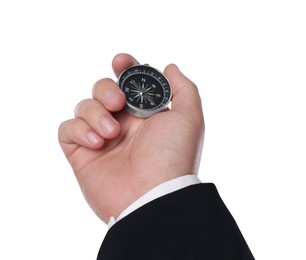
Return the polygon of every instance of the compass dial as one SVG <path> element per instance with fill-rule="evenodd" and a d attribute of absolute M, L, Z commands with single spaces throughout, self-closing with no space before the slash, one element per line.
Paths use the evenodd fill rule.
<path fill-rule="evenodd" d="M 170 84 L 166 77 L 160 72 L 154 68 L 147 65 L 135 65 L 127 69 L 119 76 L 118 80 L 118 84 L 126 96 L 126 110 L 130 113 L 136 116 L 141 117 L 149 117 L 158 112 L 162 111 L 166 108 L 169 103 L 171 99 L 172 92 Z"/>

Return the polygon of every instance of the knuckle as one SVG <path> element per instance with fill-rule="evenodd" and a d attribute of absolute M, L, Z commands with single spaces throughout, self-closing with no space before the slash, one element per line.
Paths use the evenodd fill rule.
<path fill-rule="evenodd" d="M 61 142 L 59 143 L 64 142 L 64 141 L 67 135 L 67 132 L 69 132 L 69 130 L 73 124 L 75 120 L 74 119 L 70 119 L 65 121 L 64 121 L 59 125 L 58 130 L 58 141 Z"/>
<path fill-rule="evenodd" d="M 76 118 L 77 117 L 84 113 L 86 113 L 86 111 L 88 111 L 91 105 L 90 105 L 92 101 L 92 99 L 85 99 L 81 101 L 80 101 L 76 106 L 74 110 L 74 114 Z"/>
<path fill-rule="evenodd" d="M 112 83 L 113 83 L 113 80 L 109 78 L 104 78 L 99 80 L 93 85 L 92 90 L 92 94 L 94 97 L 99 96 L 99 92 L 100 93 Z"/>

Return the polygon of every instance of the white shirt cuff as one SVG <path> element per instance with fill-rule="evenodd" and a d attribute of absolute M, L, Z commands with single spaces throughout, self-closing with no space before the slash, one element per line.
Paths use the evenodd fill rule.
<path fill-rule="evenodd" d="M 108 226 L 109 229 L 117 222 L 128 215 L 132 212 L 144 205 L 156 199 L 165 195 L 186 187 L 192 185 L 197 184 L 202 182 L 200 180 L 196 175 L 192 174 L 188 174 L 190 175 L 181 176 L 163 183 L 155 187 L 134 202 L 128 207 L 119 215 L 117 219 L 113 217 L 111 217 L 109 221 Z"/>

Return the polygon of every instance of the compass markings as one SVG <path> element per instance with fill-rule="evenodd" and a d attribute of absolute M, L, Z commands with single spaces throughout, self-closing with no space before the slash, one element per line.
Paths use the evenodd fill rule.
<path fill-rule="evenodd" d="M 141 83 L 134 81 L 136 80 L 131 80 L 130 83 L 131 84 L 130 88 L 126 87 L 124 92 L 130 92 L 132 97 L 131 96 L 130 102 L 132 98 L 133 102 L 136 98 L 136 102 L 140 102 L 139 107 L 143 109 L 143 103 L 148 104 L 148 102 L 151 106 L 155 106 L 156 104 L 153 99 L 153 96 L 159 98 L 162 96 L 159 94 L 155 94 L 154 91 L 155 87 L 156 89 L 156 85 L 152 84 L 150 87 L 149 84 L 145 84 L 146 80 L 145 78 L 141 78 Z"/>

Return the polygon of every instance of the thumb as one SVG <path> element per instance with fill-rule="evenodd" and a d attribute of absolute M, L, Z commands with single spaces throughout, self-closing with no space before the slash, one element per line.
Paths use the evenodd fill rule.
<path fill-rule="evenodd" d="M 201 100 L 197 86 L 183 74 L 175 64 L 170 64 L 165 68 L 164 72 L 171 84 L 173 93 L 171 108 L 171 110 L 179 112 L 183 114 L 188 117 L 190 117 L 200 124 L 204 122 L 202 109 Z"/>

